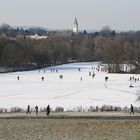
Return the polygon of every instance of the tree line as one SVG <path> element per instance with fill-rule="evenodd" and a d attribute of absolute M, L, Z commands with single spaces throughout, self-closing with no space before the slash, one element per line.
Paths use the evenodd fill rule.
<path fill-rule="evenodd" d="M 121 64 L 130 64 L 134 66 L 133 72 L 140 73 L 140 31 L 134 32 L 127 32 L 117 33 L 114 31 L 107 29 L 109 28 L 103 28 L 100 32 L 90 33 L 91 34 L 85 33 L 81 34 L 77 36 L 64 37 L 54 36 L 50 36 L 46 39 L 38 40 L 34 40 L 26 38 L 13 39 L 5 38 L 0 38 L 0 65 L 7 67 L 16 67 L 23 68 L 34 67 L 36 68 L 65 63 L 72 62 L 98 61 L 102 61 L 104 63 L 108 64 L 110 72 L 121 72 Z"/>
<path fill-rule="evenodd" d="M 3 35 L 7 37 L 16 38 L 16 36 L 21 35 L 25 36 L 28 35 L 36 35 L 34 34 L 43 35 L 47 35 L 48 33 L 48 31 L 47 30 L 42 28 L 43 27 L 28 27 L 27 25 L 27 29 L 23 29 L 23 27 L 12 27 L 8 24 L 6 23 L 4 23 L 0 25 L 0 35 Z"/>
<path fill-rule="evenodd" d="M 38 40 L 26 39 L 17 39 L 13 40 L 6 38 L 0 38 L 0 64 L 1 66 L 12 67 L 17 67 L 33 65 L 40 67 L 49 65 L 53 65 L 75 61 L 92 61 L 94 58 L 94 42 L 88 37 L 82 37 L 78 36 L 76 37 L 49 37 L 46 39 Z"/>

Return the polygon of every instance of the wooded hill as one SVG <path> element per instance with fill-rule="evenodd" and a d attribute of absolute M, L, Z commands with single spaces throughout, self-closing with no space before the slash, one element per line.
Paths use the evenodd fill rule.
<path fill-rule="evenodd" d="M 36 68 L 65 63 L 79 61 L 101 61 L 107 64 L 113 64 L 113 69 L 109 72 L 121 72 L 119 65 L 123 63 L 135 65 L 135 71 L 133 68 L 133 72 L 140 73 L 140 31 L 134 32 L 116 33 L 113 31 L 104 29 L 100 32 L 88 34 L 84 30 L 84 33 L 74 36 L 68 37 L 50 36 L 46 39 L 38 40 L 27 39 L 27 38 L 18 39 L 0 38 L 0 65 L 6 67 L 11 67 L 24 69 L 31 68 Z"/>

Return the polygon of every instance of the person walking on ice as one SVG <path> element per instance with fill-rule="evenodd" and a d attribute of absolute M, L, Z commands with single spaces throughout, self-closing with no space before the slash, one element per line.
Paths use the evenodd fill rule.
<path fill-rule="evenodd" d="M 131 105 L 130 110 L 130 115 L 132 112 L 134 116 L 134 108 L 132 104 Z"/>
<path fill-rule="evenodd" d="M 50 105 L 48 105 L 47 108 L 47 115 L 51 114 L 50 113 Z"/>
<path fill-rule="evenodd" d="M 44 81 L 44 77 L 41 77 L 41 80 Z"/>
<path fill-rule="evenodd" d="M 30 107 L 30 105 L 28 105 L 26 114 L 31 114 Z"/>
<path fill-rule="evenodd" d="M 36 115 L 38 115 L 38 106 L 36 105 L 35 107 Z"/>
<path fill-rule="evenodd" d="M 19 80 L 19 76 L 17 76 L 17 80 Z"/>

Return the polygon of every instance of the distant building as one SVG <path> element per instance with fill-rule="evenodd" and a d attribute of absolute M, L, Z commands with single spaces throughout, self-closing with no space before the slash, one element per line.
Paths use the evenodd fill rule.
<path fill-rule="evenodd" d="M 76 18 L 75 19 L 73 25 L 73 29 L 71 30 L 57 30 L 50 33 L 50 36 L 57 36 L 66 37 L 70 37 L 74 35 L 75 37 L 75 35 L 79 35 L 78 28 L 78 22 Z"/>
<path fill-rule="evenodd" d="M 45 35 L 43 36 L 44 35 L 40 36 L 37 34 L 34 35 L 32 35 L 28 36 L 28 38 L 36 40 L 45 39 L 49 38 L 48 37 L 48 36 Z"/>
<path fill-rule="evenodd" d="M 0 35 L 0 38 L 7 38 L 7 35 L 3 33 L 3 34 Z"/>
<path fill-rule="evenodd" d="M 75 19 L 73 25 L 73 32 L 74 34 L 78 34 L 78 22 L 76 18 Z"/>
<path fill-rule="evenodd" d="M 40 36 L 37 34 L 33 35 L 17 35 L 17 37 L 15 38 L 20 39 L 18 38 L 23 39 L 27 39 L 25 38 L 29 39 L 38 40 L 43 39 L 47 39 L 48 37 L 49 36 L 45 35 Z"/>

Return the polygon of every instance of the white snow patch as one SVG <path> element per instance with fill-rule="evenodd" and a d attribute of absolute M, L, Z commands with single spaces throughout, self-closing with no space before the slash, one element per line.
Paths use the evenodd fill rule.
<path fill-rule="evenodd" d="M 9 108 L 17 106 L 19 107 L 26 108 L 29 103 L 33 108 L 36 104 L 40 107 L 46 107 L 49 103 L 52 108 L 59 106 L 63 107 L 67 109 L 73 108 L 79 106 L 86 107 L 95 106 L 110 105 L 123 107 L 132 104 L 137 107 L 140 106 L 140 102 L 136 101 L 140 93 L 140 81 L 135 82 L 134 80 L 130 82 L 129 78 L 132 77 L 140 78 L 140 75 L 130 74 L 108 74 L 104 72 L 98 71 L 96 69 L 100 63 L 90 62 L 85 63 L 80 63 L 68 64 L 52 67 L 46 68 L 39 70 L 20 72 L 0 74 L 0 108 Z M 95 77 L 89 76 L 89 72 L 93 73 L 94 70 Z M 109 80 L 105 83 L 105 76 L 109 76 Z M 132 82 L 134 88 L 130 88 L 129 86 Z M 59 75 L 63 75 L 63 79 L 59 79 Z M 44 78 L 44 83 L 41 79 L 42 75 Z M 19 76 L 19 80 L 17 80 L 17 76 Z M 51 70 L 55 71 L 56 72 L 51 72 Z M 54 70 L 59 70 L 57 72 Z M 80 67 L 80 72 L 79 70 Z"/>

